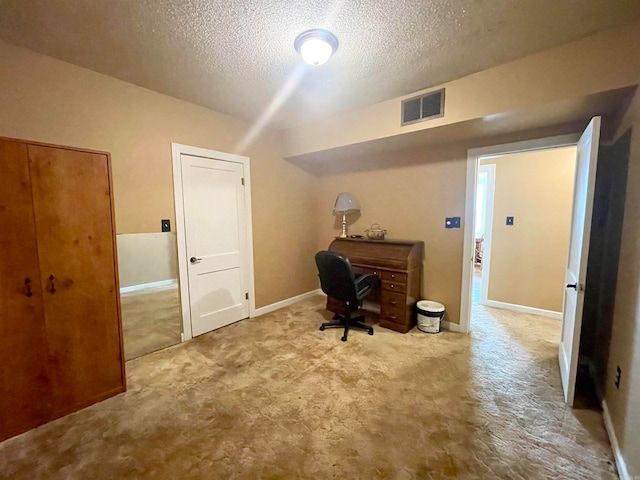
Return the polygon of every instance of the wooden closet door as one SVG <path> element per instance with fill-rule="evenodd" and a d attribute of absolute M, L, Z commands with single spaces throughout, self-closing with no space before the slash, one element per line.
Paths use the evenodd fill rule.
<path fill-rule="evenodd" d="M 47 375 L 47 349 L 34 220 L 26 143 L 0 140 L 0 220 L 2 227 L 0 231 L 0 441 L 46 422 L 49 416 L 50 385 Z"/>
<path fill-rule="evenodd" d="M 112 206 L 107 155 L 41 146 L 29 145 L 29 154 L 33 200 L 36 224 L 46 327 L 51 363 L 50 369 L 53 386 L 54 416 L 61 416 L 125 390 L 120 319 L 117 291 L 115 245 L 112 221 Z"/>

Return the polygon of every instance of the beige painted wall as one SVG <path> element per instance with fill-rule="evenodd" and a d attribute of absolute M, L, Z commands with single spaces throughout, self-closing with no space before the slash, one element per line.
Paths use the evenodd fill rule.
<path fill-rule="evenodd" d="M 627 116 L 618 131 L 621 136 L 628 128 L 633 127 L 630 151 L 625 208 L 616 294 L 605 394 L 605 399 L 610 412 L 618 441 L 631 477 L 640 476 L 640 406 L 640 207 L 640 94 L 637 93 Z M 619 364 L 622 373 L 620 388 L 614 386 L 616 368 Z"/>
<path fill-rule="evenodd" d="M 637 73 L 640 69 L 640 56 L 637 52 L 640 44 L 640 20 L 620 28 L 601 32 L 589 37 L 529 56 L 441 85 L 348 112 L 339 114 L 285 131 L 284 154 L 286 158 L 416 131 L 430 129 L 483 117 L 488 129 L 492 122 L 491 115 L 522 110 L 546 104 L 637 84 Z M 400 122 L 401 100 L 444 87 L 446 91 L 444 117 L 401 127 Z"/>
<path fill-rule="evenodd" d="M 0 136 L 108 151 L 112 155 L 117 234 L 159 232 L 162 218 L 174 219 L 173 184 L 171 162 L 171 141 L 231 153 L 241 153 L 251 157 L 252 195 L 256 292 L 256 306 L 263 306 L 318 288 L 313 257 L 315 251 L 316 223 L 307 219 L 315 216 L 315 177 L 281 158 L 281 133 L 267 131 L 244 152 L 236 152 L 236 147 L 250 127 L 247 122 L 206 109 L 20 48 L 0 42 Z"/>
<path fill-rule="evenodd" d="M 576 154 L 575 146 L 556 149 L 507 155 L 480 160 L 482 165 L 496 164 L 496 173 L 488 299 L 496 301 L 558 312 L 562 310 L 565 272 L 568 252 Z M 506 226 L 506 216 L 514 216 L 514 226 Z"/>
<path fill-rule="evenodd" d="M 176 235 L 175 232 L 161 232 L 156 233 L 122 234 L 117 235 L 117 247 L 120 288 L 162 281 L 178 279 Z"/>
<path fill-rule="evenodd" d="M 462 216 L 464 209 L 467 148 L 463 145 L 447 148 L 414 150 L 376 157 L 368 156 L 345 161 L 329 163 L 320 179 L 317 208 L 318 212 L 318 249 L 325 249 L 341 229 L 341 218 L 331 215 L 337 193 L 347 191 L 353 194 L 360 203 L 361 213 L 359 218 L 348 217 L 348 226 L 350 234 L 363 234 L 375 221 L 388 231 L 388 238 L 399 239 L 421 240 L 425 242 L 423 297 L 443 303 L 446 307 L 450 321 L 459 322 L 459 315 L 463 234 L 462 229 L 445 229 L 444 224 L 446 216 Z"/>

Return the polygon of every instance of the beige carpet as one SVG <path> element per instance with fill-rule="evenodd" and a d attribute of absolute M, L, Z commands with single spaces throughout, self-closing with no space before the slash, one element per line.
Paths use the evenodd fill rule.
<path fill-rule="evenodd" d="M 475 332 L 469 336 L 446 332 L 434 336 L 414 330 L 404 335 L 377 327 L 374 337 L 358 331 L 351 332 L 347 343 L 340 342 L 340 330 L 317 331 L 320 322 L 329 318 L 320 296 L 263 317 L 244 321 L 188 342 L 126 363 L 130 391 L 0 444 L 0 477 L 15 479 L 383 479 L 617 479 L 601 415 L 595 411 L 567 409 L 563 404 L 556 357 L 559 321 L 483 308 L 476 309 Z"/>

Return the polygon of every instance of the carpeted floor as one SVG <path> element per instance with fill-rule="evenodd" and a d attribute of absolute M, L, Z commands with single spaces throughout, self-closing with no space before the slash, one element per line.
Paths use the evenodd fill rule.
<path fill-rule="evenodd" d="M 358 331 L 351 332 L 347 343 L 340 342 L 340 330 L 318 331 L 319 324 L 330 318 L 320 296 L 274 313 L 238 323 L 187 342 L 126 363 L 130 391 L 0 444 L 0 477 L 15 479 L 442 479 L 613 479 L 617 477 L 600 413 L 564 407 L 556 358 L 559 321 L 478 307 L 470 336 L 448 332 L 431 335 L 414 330 L 404 335 L 377 327 L 373 337 Z"/>

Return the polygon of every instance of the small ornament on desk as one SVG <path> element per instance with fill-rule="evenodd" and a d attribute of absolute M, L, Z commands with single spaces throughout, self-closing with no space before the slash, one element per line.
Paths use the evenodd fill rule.
<path fill-rule="evenodd" d="M 355 234 L 353 235 L 348 236 L 353 239 L 361 239 L 365 237 L 362 235 Z"/>
<path fill-rule="evenodd" d="M 381 226 L 377 223 L 373 223 L 369 229 L 365 230 L 365 232 L 368 238 L 372 240 L 384 240 L 387 231 L 381 228 Z"/>

